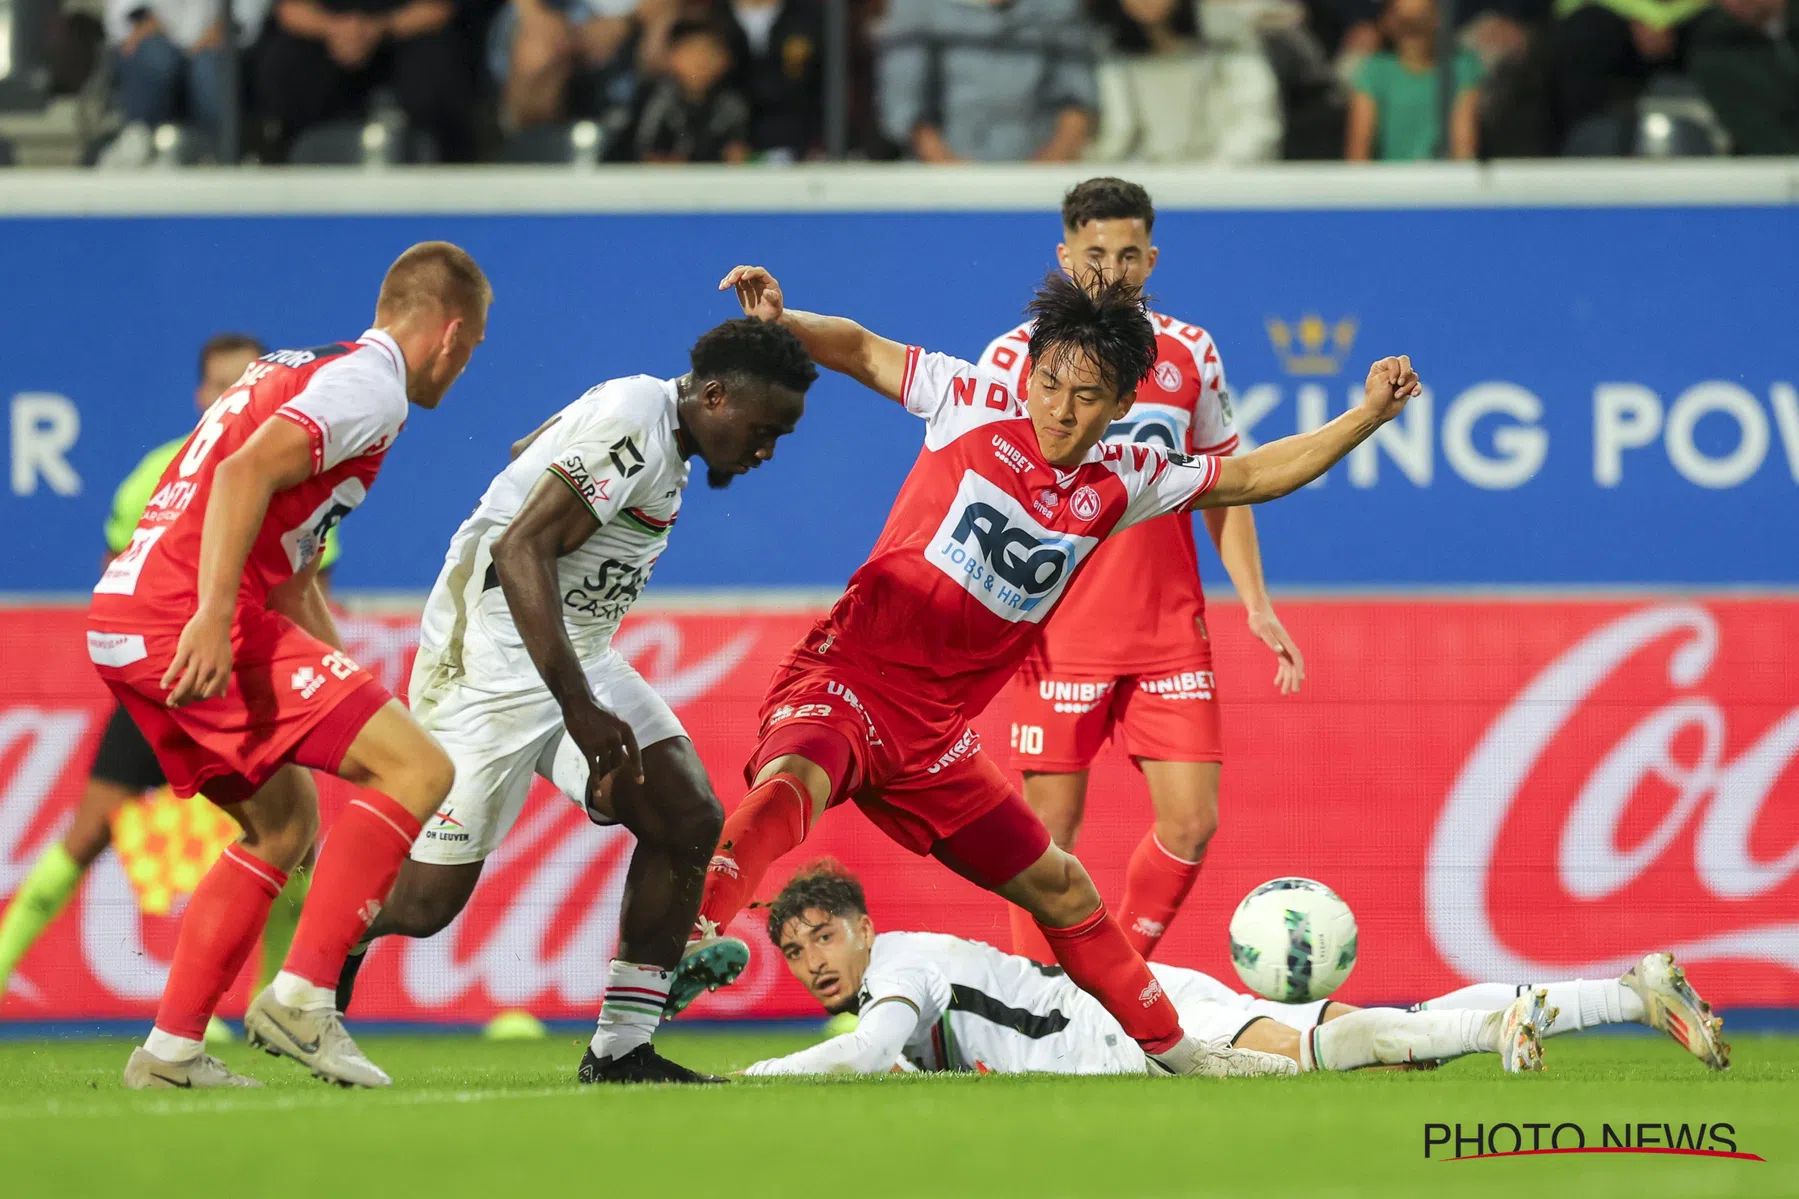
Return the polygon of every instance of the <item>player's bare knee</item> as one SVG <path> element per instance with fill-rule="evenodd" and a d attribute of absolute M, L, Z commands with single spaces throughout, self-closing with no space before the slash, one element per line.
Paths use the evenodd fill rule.
<path fill-rule="evenodd" d="M 1051 927 L 1068 927 L 1079 923 L 1097 910 L 1101 901 L 1097 890 L 1082 864 L 1071 854 L 1052 846 L 1038 861 L 1001 889 L 1001 893 L 1030 912 L 1036 920 Z"/>
<path fill-rule="evenodd" d="M 1281 1055 L 1296 1061 L 1300 1061 L 1300 1031 L 1268 1017 L 1256 1020 L 1241 1031 L 1232 1042 L 1235 1047 Z"/>
<path fill-rule="evenodd" d="M 1217 829 L 1218 821 L 1215 811 L 1197 810 L 1166 816 L 1156 822 L 1156 836 L 1167 852 L 1188 861 L 1197 861 L 1203 856 L 1206 848 Z"/>

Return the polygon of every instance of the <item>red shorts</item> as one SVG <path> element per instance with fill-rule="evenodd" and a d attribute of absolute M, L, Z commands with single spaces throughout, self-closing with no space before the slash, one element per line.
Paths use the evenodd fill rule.
<path fill-rule="evenodd" d="M 314 638 L 285 616 L 263 609 L 239 609 L 233 628 L 233 670 L 224 695 L 170 709 L 160 681 L 175 652 L 181 630 L 161 625 L 131 629 L 115 619 L 90 621 L 87 648 L 97 670 L 150 744 L 174 792 L 184 797 L 203 792 L 217 803 L 245 800 L 288 762 L 334 773 L 360 728 L 392 697 L 375 679 L 345 655 Z"/>
<path fill-rule="evenodd" d="M 1034 659 L 1021 668 L 1012 683 L 1012 766 L 1024 772 L 1065 773 L 1085 771 L 1109 737 L 1117 735 L 1125 752 L 1134 759 L 1186 762 L 1222 762 L 1220 718 L 1210 654 L 1205 652 L 1181 670 L 1121 676 L 1051 672 Z"/>
<path fill-rule="evenodd" d="M 1046 852 L 1050 837 L 1001 768 L 981 748 L 980 739 L 959 709 L 900 693 L 848 665 L 801 648 L 780 667 L 762 708 L 759 742 L 745 773 L 751 782 L 767 762 L 792 750 L 794 736 L 808 725 L 830 727 L 849 743 L 854 769 L 829 802 L 833 805 L 852 799 L 886 835 L 916 854 L 934 853 L 992 886 L 1008 880 Z"/>

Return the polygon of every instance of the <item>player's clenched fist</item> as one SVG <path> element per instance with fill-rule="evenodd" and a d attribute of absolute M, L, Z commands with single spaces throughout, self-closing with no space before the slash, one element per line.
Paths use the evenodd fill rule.
<path fill-rule="evenodd" d="M 1382 358 L 1372 364 L 1366 378 L 1364 406 L 1379 420 L 1385 422 L 1397 417 L 1409 399 L 1421 393 L 1421 384 L 1408 356 Z"/>
<path fill-rule="evenodd" d="M 783 294 L 777 280 L 765 269 L 757 266 L 738 266 L 729 272 L 720 283 L 719 290 L 734 290 L 745 315 L 772 322 L 779 319 L 784 309 Z"/>

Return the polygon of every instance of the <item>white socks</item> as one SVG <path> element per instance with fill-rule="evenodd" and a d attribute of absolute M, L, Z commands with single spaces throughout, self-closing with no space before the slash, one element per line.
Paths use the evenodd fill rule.
<path fill-rule="evenodd" d="M 1461 989 L 1419 1005 L 1421 1010 L 1435 1011 L 1464 1009 L 1497 1010 L 1505 1008 L 1518 996 L 1539 985 L 1548 992 L 1548 1006 L 1559 1009 L 1557 1017 L 1542 1035 L 1553 1036 L 1607 1024 L 1642 1022 L 1645 1014 L 1641 999 L 1617 979 L 1579 980 L 1544 984 L 1478 984 Z"/>
<path fill-rule="evenodd" d="M 190 1062 L 199 1057 L 203 1050 L 203 1041 L 180 1037 L 154 1027 L 144 1043 L 145 1050 L 162 1061 L 172 1064 Z"/>
<path fill-rule="evenodd" d="M 283 969 L 274 978 L 271 985 L 276 1000 L 289 1006 L 307 1010 L 335 1007 L 335 993 Z"/>
<path fill-rule="evenodd" d="M 664 1013 L 673 976 L 672 970 L 615 960 L 610 963 L 606 991 L 596 1031 L 589 1045 L 596 1056 L 600 1058 L 621 1058 L 650 1041 Z"/>
<path fill-rule="evenodd" d="M 1441 1061 L 1476 1052 L 1491 1052 L 1497 1048 L 1498 1021 L 1492 1018 L 1497 1013 L 1475 1010 L 1409 1012 L 1400 1009 L 1376 1008 L 1355 1011 L 1327 1022 L 1302 1035 L 1302 1070 L 1345 1071 L 1371 1065 L 1393 1065 L 1419 1061 Z"/>

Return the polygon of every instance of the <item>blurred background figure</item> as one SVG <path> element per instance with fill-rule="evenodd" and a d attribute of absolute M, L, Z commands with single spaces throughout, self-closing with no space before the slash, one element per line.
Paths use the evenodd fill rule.
<path fill-rule="evenodd" d="M 1558 134 L 1565 139 L 1586 119 L 1632 108 L 1653 76 L 1660 72 L 1678 72 L 1684 68 L 1688 39 L 1694 19 L 1707 8 L 1707 0 L 1557 0 L 1557 19 L 1552 36 L 1553 93 Z"/>
<path fill-rule="evenodd" d="M 181 122 L 191 125 L 209 141 L 216 137 L 225 101 L 222 53 L 224 32 L 218 0 L 107 0 L 105 22 L 113 98 L 125 124 L 97 161 L 104 167 L 133 167 L 147 165 L 153 157 L 152 130 L 159 125 Z M 268 0 L 238 0 L 232 7 L 241 42 L 254 40 L 267 13 Z"/>
<path fill-rule="evenodd" d="M 449 163 L 475 160 L 476 99 L 471 58 L 452 0 L 277 0 L 256 64 L 254 90 L 259 111 L 276 127 L 270 150 L 280 160 L 303 132 L 324 122 L 365 117 L 376 89 L 386 89 L 411 125 L 431 138 L 430 156 Z"/>
<path fill-rule="evenodd" d="M 878 84 L 882 132 L 924 162 L 997 161 L 1073 162 L 1079 159 L 1091 138 L 1097 104 L 1093 29 L 1075 0 L 891 0 L 879 35 Z"/>
<path fill-rule="evenodd" d="M 487 60 L 491 74 L 501 87 L 501 121 L 515 130 L 570 117 L 590 117 L 611 128 L 627 120 L 640 80 L 640 52 L 646 42 L 645 31 L 662 25 L 671 6 L 663 0 L 511 0 L 493 18 L 487 41 Z"/>
<path fill-rule="evenodd" d="M 1367 56 L 1356 69 L 1349 111 L 1344 157 L 1351 161 L 1412 161 L 1435 158 L 1443 133 L 1440 113 L 1437 46 L 1438 16 L 1433 0 L 1388 0 L 1380 24 L 1388 46 Z M 1480 62 L 1472 51 L 1458 50 L 1454 64 L 1456 93 L 1448 133 L 1448 158 L 1473 159 L 1477 147 Z"/>
<path fill-rule="evenodd" d="M 634 137 L 637 160 L 650 163 L 739 162 L 748 161 L 751 118 L 748 102 L 729 82 L 734 66 L 728 34 L 715 22 L 695 20 L 678 22 L 667 35 L 667 46 L 659 76 L 649 83 L 641 108 Z"/>
<path fill-rule="evenodd" d="M 823 113 L 822 60 L 824 21 L 820 0 L 731 0 L 723 12 L 734 58 L 733 86 L 750 106 L 749 148 L 760 159 L 773 162 L 793 162 L 809 157 L 819 149 Z"/>
<path fill-rule="evenodd" d="M 1261 46 L 1259 22 L 1298 18 L 1295 6 L 1248 0 L 1217 0 L 1200 6 L 1195 0 L 1094 0 L 1094 15 L 1110 48 L 1098 65 L 1099 129 L 1088 157 L 1099 160 L 1169 162 L 1249 162 L 1278 156 L 1283 128 L 1278 80 Z"/>
<path fill-rule="evenodd" d="M 1749 155 L 1799 155 L 1799 10 L 1791 0 L 1720 0 L 1694 23 L 1690 61 L 1691 75 L 1730 136 L 1734 153 Z"/>

